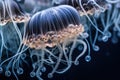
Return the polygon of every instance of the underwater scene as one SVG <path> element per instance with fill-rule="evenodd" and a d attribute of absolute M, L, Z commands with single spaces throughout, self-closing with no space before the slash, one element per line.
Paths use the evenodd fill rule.
<path fill-rule="evenodd" d="M 0 0 L 0 80 L 106 80 L 120 80 L 120 0 Z"/>

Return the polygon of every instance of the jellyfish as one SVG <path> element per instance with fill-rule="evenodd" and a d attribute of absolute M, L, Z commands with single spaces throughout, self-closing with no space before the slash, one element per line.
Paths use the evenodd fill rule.
<path fill-rule="evenodd" d="M 12 36 L 12 34 L 13 33 L 14 35 L 14 33 L 18 34 L 15 36 L 18 36 L 20 40 L 21 43 L 22 39 L 22 35 L 20 30 L 17 25 L 17 23 L 21 23 L 26 22 L 29 20 L 29 15 L 26 13 L 25 12 L 21 7 L 21 5 L 20 7 L 18 3 L 13 0 L 0 0 L 0 34 L 1 38 L 0 42 L 1 40 L 0 44 L 1 43 L 0 47 L 1 45 L 0 51 L 1 49 L 1 53 L 0 53 L 2 56 L 3 52 L 2 54 L 3 48 L 10 49 L 11 47 L 11 52 L 12 50 L 12 49 L 14 46 L 12 45 L 8 48 L 7 44 L 12 44 L 14 41 L 9 38 L 4 35 L 8 34 L 6 35 L 9 36 L 7 35 Z M 13 28 L 12 30 L 10 29 L 10 27 L 9 28 L 6 28 L 7 26 L 14 26 L 11 28 Z M 17 42 L 19 41 L 18 38 L 14 36 L 13 38 L 15 39 L 15 37 L 17 41 L 18 40 Z M 13 29 L 14 31 L 11 33 L 11 32 L 8 31 L 10 30 L 7 29 L 9 29 L 12 31 Z M 8 32 L 8 33 L 6 32 L 7 30 Z"/>
<path fill-rule="evenodd" d="M 14 21 L 18 23 L 26 21 L 28 18 L 28 16 L 18 4 L 13 0 L 1 0 L 0 3 L 1 4 L 0 7 L 0 24 L 3 25 L 4 25 L 9 22 Z"/>
<path fill-rule="evenodd" d="M 95 14 L 91 16 L 87 16 L 86 14 L 86 19 L 87 17 L 88 21 L 84 23 L 88 23 L 87 25 L 85 24 L 84 26 L 88 27 L 87 30 L 89 34 L 89 43 L 91 44 L 94 51 L 99 51 L 100 49 L 99 44 L 96 42 L 105 42 L 105 43 L 109 41 L 111 38 L 112 43 L 117 43 L 118 41 L 120 30 L 120 24 L 119 22 L 120 18 L 120 14 L 119 7 L 120 9 L 119 4 L 120 4 L 119 0 L 113 0 L 115 1 L 110 0 L 106 0 L 105 4 L 106 6 L 106 10 L 102 13 L 101 13 L 98 15 Z M 96 1 L 97 3 L 97 0 Z"/>
<path fill-rule="evenodd" d="M 11 63 L 10 65 L 11 61 L 8 65 L 7 63 L 7 67 L 4 68 L 4 69 L 2 68 L 1 67 L 3 67 L 2 64 L 3 63 L 4 65 L 4 61 L 7 62 L 4 60 L 8 59 L 9 62 L 9 57 L 13 56 L 14 55 L 19 52 L 19 49 L 21 45 L 20 45 L 22 41 L 22 35 L 21 31 L 22 33 L 21 29 L 23 28 L 18 27 L 19 23 L 23 24 L 27 22 L 28 19 L 29 21 L 29 17 L 17 3 L 13 0 L 0 0 L 0 73 L 1 71 L 2 73 L 2 69 L 4 70 L 5 68 L 6 70 L 5 74 L 6 73 L 7 76 L 7 73 L 10 73 L 9 70 Z"/>
<path fill-rule="evenodd" d="M 76 9 L 70 6 L 66 5 L 60 5 L 60 6 L 49 8 L 45 10 L 38 12 L 32 16 L 27 25 L 26 25 L 24 38 L 23 41 L 24 46 L 30 47 L 29 52 L 32 63 L 33 70 L 31 71 L 30 76 L 32 77 L 36 77 L 41 80 L 42 73 L 46 71 L 47 70 L 46 66 L 48 66 L 52 68 L 52 71 L 48 74 L 48 78 L 52 78 L 54 73 L 58 73 L 61 74 L 65 72 L 70 68 L 72 64 L 78 65 L 79 63 L 79 58 L 83 56 L 86 52 L 89 47 L 88 41 L 85 39 L 89 36 L 88 35 L 84 30 L 84 27 L 80 21 L 80 17 L 79 14 Z M 89 51 L 88 54 L 85 58 L 85 59 L 88 63 L 91 59 Z M 76 49 L 74 48 L 78 48 L 79 52 L 79 53 L 74 56 L 73 51 Z M 78 47 L 79 45 L 79 49 Z M 60 67 L 61 66 L 63 67 Z"/>
<path fill-rule="evenodd" d="M 120 1 L 119 0 L 117 1 L 118 0 L 112 1 L 111 0 L 109 1 L 108 2 L 107 6 L 108 4 L 108 8 L 104 14 L 103 15 L 102 13 L 98 19 L 96 19 L 97 24 L 99 22 L 97 20 L 99 19 L 100 24 L 101 23 L 103 30 L 103 32 L 107 35 L 105 36 L 99 35 L 99 39 L 98 37 L 99 41 L 107 42 L 111 37 L 112 44 L 113 42 L 114 44 L 118 42 L 118 38 L 120 37 L 119 33 L 120 35 L 120 10 L 119 12 L 120 7 L 118 6 L 120 3 Z M 103 18 L 106 17 L 106 19 Z"/>

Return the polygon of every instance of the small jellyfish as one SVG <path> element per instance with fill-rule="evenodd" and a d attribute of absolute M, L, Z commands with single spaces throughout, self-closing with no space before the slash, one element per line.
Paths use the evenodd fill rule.
<path fill-rule="evenodd" d="M 24 10 L 17 4 L 18 3 L 13 0 L 0 0 L 0 25 L 4 25 L 9 22 L 14 22 L 12 21 L 19 23 L 24 22 L 29 19 L 28 15 L 24 12 Z"/>
<path fill-rule="evenodd" d="M 65 72 L 71 67 L 72 63 L 73 63 L 76 65 L 80 64 L 79 63 L 79 58 L 84 55 L 87 50 L 87 45 L 86 40 L 83 40 L 87 37 L 87 33 L 85 33 L 84 28 L 80 21 L 80 17 L 78 11 L 74 8 L 72 6 L 66 5 L 60 5 L 60 6 L 48 8 L 48 9 L 38 12 L 32 16 L 25 28 L 25 33 L 23 41 L 23 44 L 29 47 L 30 53 L 30 57 L 32 61 L 32 65 L 33 69 L 30 74 L 31 77 L 35 77 L 35 76 L 39 79 L 41 79 L 42 72 L 44 72 L 47 70 L 46 65 L 51 67 L 52 69 L 52 71 L 48 74 L 48 78 L 51 78 L 55 72 L 61 74 Z M 78 54 L 73 54 L 73 52 L 75 48 L 78 48 L 79 52 Z M 90 54 L 88 54 L 89 60 L 90 62 Z M 82 46 L 81 47 L 79 50 L 78 46 Z M 63 65 L 63 67 L 61 68 L 59 67 Z M 88 61 L 88 57 L 86 60 Z M 74 55 L 76 56 L 73 56 Z"/>

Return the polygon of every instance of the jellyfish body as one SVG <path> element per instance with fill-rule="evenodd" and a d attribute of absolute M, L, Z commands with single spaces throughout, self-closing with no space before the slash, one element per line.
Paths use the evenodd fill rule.
<path fill-rule="evenodd" d="M 83 27 L 82 26 L 81 24 L 80 26 L 80 17 L 78 17 L 78 15 L 77 11 L 73 8 L 67 6 L 63 6 L 66 8 L 64 8 L 60 6 L 58 7 L 56 7 L 45 10 L 41 12 L 36 13 L 30 20 L 28 23 L 27 27 L 26 28 L 26 36 L 25 43 L 30 46 L 35 48 L 35 47 L 39 46 L 37 45 L 43 46 L 42 44 L 46 45 L 53 47 L 52 45 L 57 45 L 59 43 L 63 43 L 63 40 L 69 37 L 71 38 L 80 33 L 84 31 Z M 71 36 L 72 35 L 74 36 Z"/>
<path fill-rule="evenodd" d="M 48 75 L 48 78 L 51 78 L 55 72 L 60 74 L 66 72 L 71 66 L 73 62 L 76 65 L 80 64 L 79 63 L 79 61 L 78 61 L 81 56 L 84 55 L 87 49 L 87 45 L 85 41 L 84 42 L 85 34 L 83 37 L 84 29 L 84 28 L 80 22 L 80 18 L 78 13 L 76 9 L 70 6 L 66 5 L 60 5 L 62 6 L 53 7 L 39 12 L 32 16 L 28 23 L 26 27 L 24 41 L 23 39 L 23 44 L 31 48 L 30 51 L 30 57 L 32 61 L 33 67 L 33 69 L 31 73 L 30 74 L 31 77 L 35 77 L 35 75 L 38 79 L 42 79 L 41 78 L 40 72 L 42 75 L 42 72 L 46 71 L 46 67 L 44 66 L 49 66 L 53 69 L 52 70 Z M 72 57 L 74 49 L 78 47 L 79 46 L 81 47 L 77 50 L 80 50 L 80 53 L 74 58 Z M 90 61 L 90 54 L 88 54 L 86 60 L 89 61 Z M 34 60 L 33 56 L 35 57 L 36 55 L 36 60 Z M 61 65 L 65 66 L 61 68 L 60 67 Z"/>
<path fill-rule="evenodd" d="M 23 8 L 22 10 L 21 8 L 18 3 L 17 3 L 13 0 L 1 0 L 0 3 L 0 23 L 1 25 L 5 25 L 6 23 L 14 21 L 19 23 L 22 22 L 26 22 L 24 21 L 28 20 L 28 15 L 26 15 L 24 11 L 23 12 Z"/>

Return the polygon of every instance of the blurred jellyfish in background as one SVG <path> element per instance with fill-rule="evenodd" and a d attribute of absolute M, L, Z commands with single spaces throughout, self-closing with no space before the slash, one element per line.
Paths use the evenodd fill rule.
<path fill-rule="evenodd" d="M 22 41 L 22 34 L 23 34 L 21 30 L 24 30 L 23 27 L 18 26 L 20 27 L 17 26 L 20 24 L 22 24 L 27 22 L 28 19 L 29 21 L 29 15 L 26 14 L 28 13 L 25 13 L 23 9 L 20 7 L 18 3 L 13 0 L 0 0 L 0 72 L 4 71 L 3 70 L 5 71 L 5 75 L 8 76 L 12 75 L 11 74 L 10 69 L 9 71 L 10 67 L 12 69 L 11 63 L 13 60 L 10 61 L 9 58 L 12 56 L 17 55 L 15 54 L 19 52 L 19 47 L 22 45 L 20 45 Z"/>
<path fill-rule="evenodd" d="M 22 36 L 20 31 L 16 23 L 22 23 L 28 20 L 29 19 L 27 15 L 16 2 L 12 0 L 0 0 L 0 44 L 1 42 L 0 47 L 0 56 L 1 58 L 3 54 L 6 54 L 2 52 L 6 50 L 3 49 L 6 49 L 12 51 L 14 54 L 14 51 L 17 51 L 18 47 L 16 46 L 20 46 L 16 44 L 20 43 L 20 40 L 22 40 Z M 14 45 L 15 44 L 17 45 Z"/>
<path fill-rule="evenodd" d="M 102 13 L 98 19 L 99 20 L 101 20 L 99 22 L 101 23 L 101 27 L 103 30 L 104 34 L 107 34 L 104 36 L 100 35 L 98 39 L 101 41 L 101 40 L 105 42 L 106 42 L 110 39 L 108 38 L 111 38 L 112 43 L 117 43 L 119 39 L 120 35 L 119 36 L 120 32 L 120 9 L 119 11 L 120 7 L 120 1 L 118 0 L 119 1 L 115 0 L 117 1 L 107 1 L 110 2 L 110 3 L 106 4 L 108 5 L 108 8 L 104 14 Z M 102 18 L 106 17 L 105 18 L 105 19 Z M 111 3 L 112 3 L 113 4 L 109 4 Z"/>
<path fill-rule="evenodd" d="M 14 39 L 18 40 L 19 41 L 16 41 L 20 43 L 22 40 L 22 35 L 20 29 L 17 24 L 20 23 L 24 23 L 28 21 L 29 19 L 29 15 L 22 9 L 18 3 L 13 0 L 1 0 L 0 3 L 1 4 L 0 7 L 0 24 L 1 28 L 0 26 L 1 38 L 1 42 L 2 40 L 1 45 L 1 52 L 4 45 L 4 48 L 6 45 L 6 50 L 7 48 L 6 44 L 7 45 L 9 45 L 9 49 L 10 49 L 10 47 L 12 52 L 12 47 L 14 47 L 12 44 L 13 44 L 12 41 L 15 42 Z M 15 33 L 16 36 L 12 37 L 9 36 L 12 36 L 12 34 L 15 34 L 12 32 L 16 32 Z M 15 38 L 12 40 L 9 38 Z M 10 46 L 11 45 L 11 48 Z"/>
<path fill-rule="evenodd" d="M 54 1 L 53 5 L 55 6 L 60 5 L 67 4 L 65 5 L 70 5 L 77 9 L 79 12 L 81 16 L 88 14 L 92 14 L 90 15 L 95 14 L 95 11 L 98 15 L 98 12 L 104 12 L 106 10 L 106 6 L 105 5 L 106 1 L 104 0 L 105 1 L 101 0 L 57 0 L 55 1 Z"/>
<path fill-rule="evenodd" d="M 54 0 L 16 0 L 22 7 L 23 8 L 28 12 L 32 14 L 36 13 L 38 11 L 43 10 L 47 8 L 52 7 L 52 2 L 53 4 Z"/>
<path fill-rule="evenodd" d="M 96 42 L 99 41 L 107 42 L 110 39 L 108 38 L 114 37 L 111 39 L 113 43 L 117 43 L 118 42 L 118 38 L 116 36 L 119 36 L 119 19 L 120 19 L 119 17 L 120 13 L 119 9 L 120 1 L 118 0 L 113 0 L 115 1 L 111 0 L 57 0 L 54 4 L 55 6 L 65 4 L 70 5 L 77 9 L 79 12 L 81 17 L 82 16 L 83 18 L 83 22 L 84 20 L 83 25 L 84 25 L 86 30 L 88 31 L 89 35 L 89 42 L 94 51 L 99 51 L 99 49 L 100 49 L 98 45 L 96 45 Z M 111 33 L 111 30 L 114 30 L 113 29 L 118 31 L 113 31 Z M 117 26 L 113 28 L 113 25 Z M 117 32 L 117 35 L 116 34 Z"/>
<path fill-rule="evenodd" d="M 120 21 L 119 23 L 120 17 L 120 13 L 119 9 L 120 9 L 118 5 L 119 5 L 120 1 L 119 0 L 109 1 L 111 0 L 106 0 L 106 8 L 105 12 L 101 13 L 98 15 L 94 14 L 92 17 L 91 15 L 89 21 L 91 22 L 85 26 L 89 27 L 88 29 L 89 33 L 87 34 L 91 35 L 89 37 L 90 43 L 91 43 L 93 48 L 95 51 L 99 51 L 99 49 L 100 49 L 98 45 L 94 45 L 98 43 L 96 42 L 108 42 L 110 39 L 112 42 L 113 43 L 117 43 L 119 39 L 120 29 Z M 91 26 L 93 26 L 97 29 L 95 29 Z"/>
<path fill-rule="evenodd" d="M 6 77 L 10 77 L 12 74 L 15 78 L 15 79 L 19 80 L 18 76 L 24 74 L 25 70 L 24 71 L 23 63 L 25 63 L 32 66 L 32 70 L 29 71 L 29 76 L 33 78 L 35 76 L 38 80 L 42 80 L 42 77 L 45 72 L 49 73 L 48 74 L 48 78 L 52 78 L 54 73 L 62 74 L 63 73 L 67 71 L 72 65 L 73 64 L 77 65 L 79 64 L 79 60 L 83 55 L 87 53 L 87 55 L 85 55 L 85 61 L 88 62 L 91 60 L 90 51 L 92 49 L 95 51 L 99 51 L 101 46 L 99 48 L 98 43 L 101 42 L 107 42 L 111 39 L 112 43 L 118 43 L 120 36 L 120 0 L 0 0 L 0 73 L 4 73 Z M 74 53 L 77 49 L 78 53 Z"/>
<path fill-rule="evenodd" d="M 23 10 L 19 5 L 19 4 L 12 0 L 1 0 L 0 3 L 1 4 L 0 7 L 0 23 L 1 25 L 5 25 L 6 23 L 14 21 L 15 22 L 19 23 L 20 22 L 24 22 L 27 18 L 27 16 Z"/>

